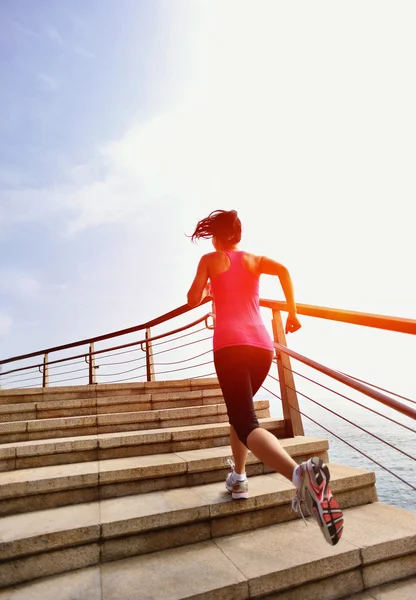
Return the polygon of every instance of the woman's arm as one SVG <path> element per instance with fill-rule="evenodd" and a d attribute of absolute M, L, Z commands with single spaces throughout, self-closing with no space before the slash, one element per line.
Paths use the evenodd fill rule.
<path fill-rule="evenodd" d="M 281 264 L 267 257 L 261 257 L 259 267 L 260 273 L 274 275 L 278 276 L 288 305 L 288 316 L 286 324 L 286 333 L 295 332 L 302 326 L 297 318 L 297 313 L 294 295 L 294 290 L 292 280 L 289 272 L 287 268 Z"/>
<path fill-rule="evenodd" d="M 207 264 L 207 257 L 205 254 L 200 260 L 195 277 L 187 295 L 187 299 L 189 306 L 194 307 L 198 306 L 205 297 L 210 295 L 209 290 L 208 277 L 209 279 Z"/>

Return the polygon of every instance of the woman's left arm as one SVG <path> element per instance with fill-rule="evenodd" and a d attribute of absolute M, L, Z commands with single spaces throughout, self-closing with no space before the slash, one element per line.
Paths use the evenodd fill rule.
<path fill-rule="evenodd" d="M 209 289 L 208 278 L 209 278 L 207 264 L 207 257 L 205 254 L 200 260 L 195 277 L 187 295 L 187 299 L 189 306 L 194 307 L 198 306 L 205 297 L 210 295 Z"/>

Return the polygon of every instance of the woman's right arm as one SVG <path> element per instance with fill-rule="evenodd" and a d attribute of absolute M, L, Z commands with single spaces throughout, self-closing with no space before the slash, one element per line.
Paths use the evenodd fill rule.
<path fill-rule="evenodd" d="M 294 297 L 294 290 L 292 280 L 288 269 L 283 265 L 267 257 L 263 256 L 260 260 L 259 268 L 260 274 L 276 275 L 279 279 L 288 305 L 288 316 L 286 324 L 286 333 L 294 332 L 300 329 L 301 325 L 297 317 L 296 303 Z"/>

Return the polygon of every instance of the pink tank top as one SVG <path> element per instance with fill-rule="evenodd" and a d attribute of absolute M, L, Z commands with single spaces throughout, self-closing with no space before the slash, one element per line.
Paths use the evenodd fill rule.
<path fill-rule="evenodd" d="M 248 345 L 273 351 L 273 343 L 261 318 L 259 306 L 259 279 L 244 267 L 242 260 L 244 252 L 240 251 L 224 251 L 230 260 L 230 266 L 228 270 L 215 277 L 211 282 L 211 291 L 215 303 L 216 315 L 213 342 L 214 351 L 226 347 L 240 345 Z"/>

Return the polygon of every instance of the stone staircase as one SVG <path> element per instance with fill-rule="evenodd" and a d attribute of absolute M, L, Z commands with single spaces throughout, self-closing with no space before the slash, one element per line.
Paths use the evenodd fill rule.
<path fill-rule="evenodd" d="M 345 512 L 345 528 L 342 540 L 335 548 L 328 545 L 313 521 L 307 527 L 291 510 L 294 487 L 249 454 L 250 500 L 233 501 L 223 488 L 230 454 L 226 410 L 216 378 L 179 381 L 0 391 L 0 600 L 218 600 L 261 598 L 287 600 L 348 598 L 361 591 L 361 600 L 378 597 L 399 600 L 416 597 L 416 555 L 416 515 L 377 502 L 374 472 L 330 463 L 333 491 Z M 315 454 L 328 462 L 328 440 L 305 437 L 286 438 L 285 421 L 270 417 L 268 400 L 255 402 L 261 425 L 273 432 L 298 463 Z"/>

